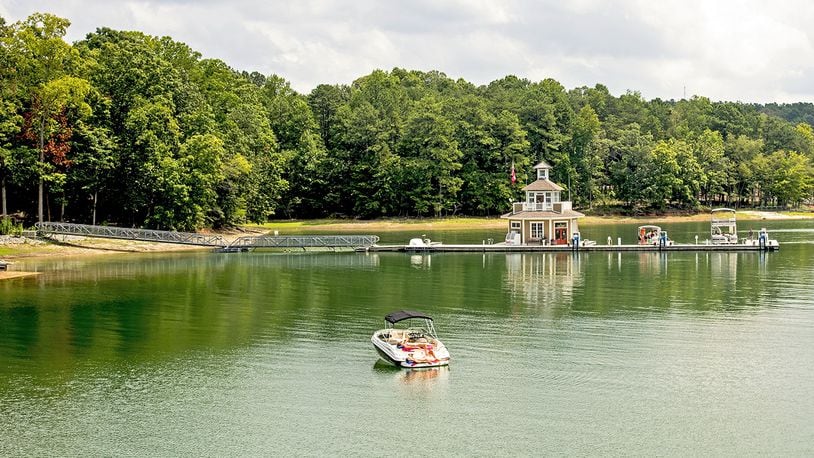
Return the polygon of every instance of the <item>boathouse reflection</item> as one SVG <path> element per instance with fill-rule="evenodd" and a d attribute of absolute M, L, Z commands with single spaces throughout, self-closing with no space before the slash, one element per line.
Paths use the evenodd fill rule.
<path fill-rule="evenodd" d="M 575 287 L 579 287 L 583 281 L 580 263 L 580 253 L 512 253 L 506 255 L 506 271 L 504 281 L 505 286 L 513 298 L 521 300 L 530 304 L 563 303 L 570 303 L 572 298 Z"/>

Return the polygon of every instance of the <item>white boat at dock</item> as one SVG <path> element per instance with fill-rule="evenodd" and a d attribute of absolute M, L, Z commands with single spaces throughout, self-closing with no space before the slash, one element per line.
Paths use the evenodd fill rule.
<path fill-rule="evenodd" d="M 728 208 L 717 208 L 712 210 L 711 225 L 711 236 L 709 242 L 714 245 L 735 246 L 756 247 L 759 249 L 776 249 L 780 246 L 777 240 L 769 239 L 767 228 L 761 228 L 756 235 L 753 230 L 749 231 L 748 237 L 740 240 L 737 231 L 736 210 Z"/>
<path fill-rule="evenodd" d="M 663 231 L 661 227 L 653 225 L 644 225 L 638 227 L 637 233 L 638 235 L 638 245 L 667 246 L 671 246 L 675 243 L 667 237 L 667 232 Z"/>
<path fill-rule="evenodd" d="M 443 244 L 440 242 L 434 242 L 427 238 L 425 234 L 420 237 L 411 238 L 405 248 L 408 251 L 424 251 L 432 247 L 436 247 Z"/>

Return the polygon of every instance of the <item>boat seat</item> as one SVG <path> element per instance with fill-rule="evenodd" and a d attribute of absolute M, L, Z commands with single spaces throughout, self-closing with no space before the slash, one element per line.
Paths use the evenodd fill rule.
<path fill-rule="evenodd" d="M 396 345 L 404 342 L 405 334 L 403 330 L 391 330 L 390 337 L 386 340 L 388 344 L 392 345 Z"/>

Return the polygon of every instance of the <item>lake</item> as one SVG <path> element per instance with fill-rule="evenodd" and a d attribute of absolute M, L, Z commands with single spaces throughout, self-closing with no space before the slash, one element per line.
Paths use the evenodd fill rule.
<path fill-rule="evenodd" d="M 748 221 L 738 224 L 742 232 L 766 226 L 781 245 L 779 253 L 561 253 L 412 255 L 400 253 L 188 253 L 148 254 L 23 261 L 15 268 L 43 272 L 39 277 L 0 281 L 0 455 L 372 455 L 417 453 L 447 455 L 813 455 L 814 444 L 814 221 Z M 378 362 L 369 338 L 388 311 L 414 309 L 430 313 L 453 358 L 448 369 L 419 371 L 399 370 Z M 435 241 L 479 243 L 489 238 L 502 240 L 502 231 L 428 232 Z M 610 236 L 633 240 L 636 225 L 582 226 L 583 237 L 601 241 Z M 678 243 L 707 237 L 708 223 L 663 224 Z M 418 234 L 382 233 L 382 242 L 401 243 Z"/>

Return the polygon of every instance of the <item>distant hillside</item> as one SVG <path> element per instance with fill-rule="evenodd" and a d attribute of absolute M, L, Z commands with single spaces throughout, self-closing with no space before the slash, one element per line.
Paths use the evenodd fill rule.
<path fill-rule="evenodd" d="M 769 115 L 778 117 L 794 124 L 803 122 L 808 124 L 814 126 L 814 104 L 805 102 L 798 102 L 789 104 L 782 104 L 772 103 L 764 105 L 754 105 L 758 110 Z"/>

